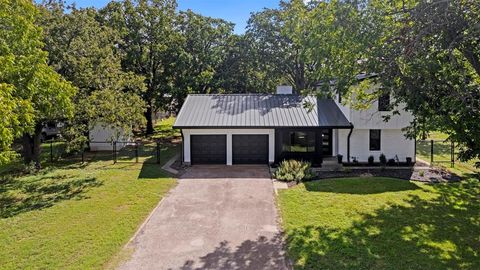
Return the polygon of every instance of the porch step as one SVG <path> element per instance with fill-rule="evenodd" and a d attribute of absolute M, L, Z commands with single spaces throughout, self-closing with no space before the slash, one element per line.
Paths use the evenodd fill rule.
<path fill-rule="evenodd" d="M 318 168 L 315 168 L 315 171 L 319 172 L 324 171 L 339 171 L 343 169 L 343 165 L 338 163 L 338 159 L 335 157 L 326 157 L 328 158 L 324 158 L 322 163 L 322 167 Z"/>

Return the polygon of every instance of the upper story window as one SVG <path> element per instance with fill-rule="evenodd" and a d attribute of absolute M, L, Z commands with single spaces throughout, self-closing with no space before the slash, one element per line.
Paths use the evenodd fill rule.
<path fill-rule="evenodd" d="M 391 110 L 390 105 L 390 95 L 388 94 L 384 94 L 380 96 L 378 100 L 378 111 L 389 111 Z"/>
<path fill-rule="evenodd" d="M 369 150 L 372 151 L 380 151 L 381 147 L 381 130 L 376 129 L 372 129 L 371 131 L 370 129 L 369 140 Z"/>

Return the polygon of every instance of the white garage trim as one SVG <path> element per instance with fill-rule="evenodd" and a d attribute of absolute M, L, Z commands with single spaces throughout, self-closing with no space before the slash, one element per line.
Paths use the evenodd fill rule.
<path fill-rule="evenodd" d="M 191 147 L 190 135 L 226 135 L 227 144 L 226 154 L 227 152 L 227 165 L 232 165 L 232 135 L 255 135 L 264 134 L 268 135 L 269 145 L 269 153 L 268 158 L 270 163 L 274 163 L 275 152 L 275 129 L 182 129 L 183 135 L 183 139 L 184 163 L 191 163 Z"/>

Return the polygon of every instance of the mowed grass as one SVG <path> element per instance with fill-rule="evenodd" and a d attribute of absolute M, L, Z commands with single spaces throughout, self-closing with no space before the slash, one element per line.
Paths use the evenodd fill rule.
<path fill-rule="evenodd" d="M 438 165 L 442 166 L 455 173 L 459 175 L 463 175 L 479 173 L 480 171 L 474 164 L 480 160 L 475 159 L 467 161 L 462 161 L 458 160 L 458 147 L 455 148 L 455 162 L 454 167 L 451 167 L 451 143 L 445 140 L 449 137 L 445 134 L 440 132 L 432 132 L 426 140 L 417 142 L 417 157 L 427 162 L 431 162 L 431 144 L 430 140 L 434 140 L 434 147 L 433 151 L 434 161 L 434 165 Z"/>
<path fill-rule="evenodd" d="M 297 269 L 480 269 L 480 185 L 478 179 L 472 179 L 459 183 L 430 185 L 389 178 L 347 178 L 308 182 L 287 190 L 280 190 L 278 202 L 287 239 L 287 250 Z"/>
<path fill-rule="evenodd" d="M 0 269 L 100 269 L 106 266 L 111 258 L 116 255 L 133 235 L 139 226 L 168 190 L 175 186 L 175 181 L 163 172 L 158 164 L 120 163 L 113 165 L 111 160 L 89 162 L 85 166 L 79 163 L 47 168 L 36 175 L 15 177 L 3 177 L 0 187 Z M 178 151 L 177 146 L 168 146 L 161 149 L 162 164 Z"/>

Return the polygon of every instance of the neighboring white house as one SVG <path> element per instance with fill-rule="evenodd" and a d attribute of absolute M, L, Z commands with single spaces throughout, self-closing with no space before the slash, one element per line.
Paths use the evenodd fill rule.
<path fill-rule="evenodd" d="M 114 128 L 108 125 L 101 123 L 97 123 L 90 129 L 89 134 L 90 147 L 90 151 L 113 151 L 113 142 L 116 141 L 116 147 L 117 151 L 123 148 L 132 141 L 131 136 L 131 130 L 126 130 L 118 128 Z"/>
<path fill-rule="evenodd" d="M 309 160 L 315 164 L 321 164 L 323 159 L 341 154 L 345 161 L 367 161 L 371 154 L 378 163 L 380 154 L 384 154 L 387 159 L 397 158 L 404 163 L 408 157 L 415 161 L 415 141 L 406 138 L 402 129 L 408 126 L 413 119 L 412 114 L 400 109 L 400 115 L 395 115 L 386 123 L 381 116 L 391 113 L 387 111 L 389 98 L 382 96 L 382 102 L 374 102 L 368 110 L 359 111 L 340 104 L 338 95 L 335 99 L 318 99 L 312 96 L 304 97 L 292 94 L 290 87 L 280 87 L 275 95 L 253 94 L 199 95 L 188 95 L 178 115 L 174 127 L 182 130 L 183 142 L 183 161 L 188 164 L 201 164 L 210 163 L 219 164 L 274 163 L 290 158 Z M 311 104 L 311 108 L 305 107 L 305 103 Z"/>

